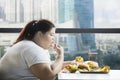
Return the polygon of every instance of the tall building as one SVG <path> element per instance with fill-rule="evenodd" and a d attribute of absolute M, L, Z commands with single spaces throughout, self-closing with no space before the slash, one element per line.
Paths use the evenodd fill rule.
<path fill-rule="evenodd" d="M 58 10 L 58 22 L 61 23 L 66 23 L 67 21 L 74 20 L 74 28 L 94 28 L 94 7 L 93 0 L 59 0 L 58 5 L 59 5 Z M 72 37 L 72 39 L 71 39 L 73 43 L 72 44 L 70 40 L 68 40 L 66 41 L 68 42 L 65 42 L 67 46 L 69 52 L 70 51 L 79 51 L 81 52 L 89 48 L 91 49 L 95 49 L 96 48 L 95 45 L 95 35 L 93 34 L 91 34 L 87 33 L 89 34 L 74 35 L 74 39 L 73 39 L 72 35 L 65 36 L 67 37 L 66 39 L 68 38 L 69 39 L 69 37 Z M 73 47 L 75 48 L 69 49 L 72 48 L 68 46 L 77 46 L 77 48 Z M 66 27 L 65 25 L 64 27 Z"/>
<path fill-rule="evenodd" d="M 34 19 L 42 19 L 40 18 L 48 19 L 54 22 L 57 22 L 58 16 L 57 7 L 58 5 L 57 0 L 53 1 L 54 0 L 11 0 L 13 1 L 9 0 L 5 0 L 5 4 L 8 4 L 4 6 L 5 12 L 5 17 L 4 21 L 5 20 L 8 22 L 13 22 L 11 23 L 18 22 L 27 22 Z M 0 5 L 0 9 L 1 11 L 1 7 Z"/>
<path fill-rule="evenodd" d="M 4 20 L 5 16 L 4 10 L 0 5 L 0 19 Z"/>
<path fill-rule="evenodd" d="M 74 9 L 74 0 L 58 0 L 58 23 L 63 23 L 72 19 L 73 19 L 73 13 L 72 13 Z"/>
<path fill-rule="evenodd" d="M 6 16 L 6 20 L 10 22 L 15 22 L 16 20 L 16 7 L 15 3 L 16 5 L 16 0 L 11 0 L 13 1 L 9 0 L 6 0 L 6 4 L 7 4 L 5 7 Z"/>
<path fill-rule="evenodd" d="M 27 22 L 33 19 L 33 12 L 34 8 L 33 10 L 34 4 L 33 6 L 34 2 L 33 0 L 24 0 L 23 6 L 24 10 L 24 21 Z"/>
<path fill-rule="evenodd" d="M 13 1 L 9 0 L 6 0 L 5 3 L 6 4 L 8 4 L 4 6 L 5 12 L 5 19 L 3 20 L 6 20 L 8 22 L 13 22 L 11 23 L 18 22 L 23 22 L 23 16 L 24 18 L 23 13 L 23 8 L 21 2 L 21 0 L 11 0 Z"/>
<path fill-rule="evenodd" d="M 73 0 L 75 1 L 74 4 L 75 8 L 73 9 L 75 10 L 74 13 L 75 11 L 74 18 L 76 20 L 74 20 L 76 24 L 76 27 L 83 28 L 94 28 L 94 4 L 93 0 Z M 90 49 L 95 49 L 95 35 L 91 33 L 86 34 L 88 33 L 82 33 L 81 35 L 82 41 L 84 45 L 89 45 L 90 47 Z"/>
<path fill-rule="evenodd" d="M 53 22 L 57 22 L 58 12 L 57 11 L 58 7 L 57 9 L 58 5 L 57 0 L 43 0 L 41 6 L 41 16 L 42 18 L 51 20 Z"/>
<path fill-rule="evenodd" d="M 58 22 L 60 25 L 59 24 L 60 28 L 65 28 L 63 27 L 68 28 L 70 27 L 71 29 L 71 27 L 74 28 L 73 18 L 74 16 L 74 0 L 58 0 Z M 79 40 L 80 42 L 80 38 L 78 41 L 77 38 L 78 40 L 77 35 L 73 34 L 64 34 L 64 36 L 59 36 L 59 41 L 61 45 L 62 43 L 63 47 L 64 45 L 65 53 L 72 53 L 70 52 L 75 53 L 78 51 L 79 51 L 78 42 Z"/>

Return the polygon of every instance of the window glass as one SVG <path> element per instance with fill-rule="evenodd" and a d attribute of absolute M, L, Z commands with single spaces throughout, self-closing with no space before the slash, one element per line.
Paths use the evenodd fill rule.
<path fill-rule="evenodd" d="M 108 65 L 112 68 L 110 69 L 120 69 L 120 53 L 119 55 L 120 51 L 120 37 L 119 39 L 120 34 L 116 34 L 100 33 L 93 34 L 93 33 L 91 34 L 87 33 L 83 34 L 77 33 L 74 34 L 70 33 L 69 34 L 65 33 L 66 34 L 57 33 L 56 36 L 56 43 L 57 43 L 63 46 L 65 51 L 64 56 L 65 61 L 72 60 L 73 60 L 78 56 L 82 56 L 86 62 L 86 60 L 91 60 L 96 61 L 101 65 Z M 0 37 L 0 56 L 2 57 L 3 55 L 9 47 L 14 42 L 18 35 L 19 34 L 8 34 L 6 33 L 2 34 L 1 32 Z M 56 57 L 56 53 L 51 49 L 49 50 L 51 54 L 51 58 L 53 61 Z"/>
<path fill-rule="evenodd" d="M 31 20 L 38 19 L 48 19 L 55 23 L 58 29 L 59 28 L 119 28 L 120 22 L 120 4 L 119 6 L 120 0 L 0 0 L 0 28 L 20 28 L 24 27 L 27 22 Z M 56 43 L 57 43 L 63 46 L 65 51 L 65 60 L 71 60 L 75 59 L 76 56 L 81 56 L 86 60 L 93 60 L 98 61 L 100 65 L 107 65 L 111 66 L 111 69 L 120 69 L 120 43 L 120 39 L 119 38 L 120 34 L 116 33 L 57 33 L 56 38 Z M 0 56 L 1 58 L 4 54 L 7 48 L 14 42 L 17 37 L 19 33 L 0 33 Z M 56 53 L 51 50 L 50 51 L 52 60 L 56 59 L 55 58 L 55 54 Z"/>
<path fill-rule="evenodd" d="M 64 45 L 65 55 L 64 53 L 65 60 L 73 60 L 78 56 L 82 56 L 86 62 L 86 60 L 91 60 L 96 61 L 101 65 L 99 66 L 108 65 L 112 68 L 110 69 L 120 69 L 118 66 L 120 66 L 119 63 L 120 65 L 120 53 L 119 55 L 120 51 L 120 40 L 119 38 L 120 34 L 108 33 L 97 33 L 93 34 L 92 32 L 92 34 L 88 33 L 81 34 L 75 33 L 77 34 L 58 34 L 58 36 L 56 37 L 58 37 L 56 42 L 62 45 L 63 47 Z M 64 40 L 65 38 L 67 40 Z M 61 40 L 62 38 L 63 40 Z"/>
<path fill-rule="evenodd" d="M 60 28 L 119 28 L 120 23 L 120 4 L 119 6 L 120 1 L 118 0 L 0 0 L 0 27 L 21 27 L 27 22 L 34 19 L 42 19 L 42 18 L 51 20 L 53 22 Z"/>
<path fill-rule="evenodd" d="M 0 58 L 3 56 L 6 51 L 13 43 L 16 39 L 18 35 L 18 33 L 0 33 Z"/>
<path fill-rule="evenodd" d="M 120 0 L 94 0 L 94 21 L 95 25 L 93 25 L 97 28 L 119 28 L 120 22 L 120 14 L 119 16 L 120 12 L 120 4 L 119 6 Z"/>

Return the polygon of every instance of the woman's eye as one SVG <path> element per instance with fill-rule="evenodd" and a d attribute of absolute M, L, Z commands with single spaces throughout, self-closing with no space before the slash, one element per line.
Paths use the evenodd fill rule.
<path fill-rule="evenodd" d="M 51 34 L 51 36 L 55 36 L 55 34 Z"/>

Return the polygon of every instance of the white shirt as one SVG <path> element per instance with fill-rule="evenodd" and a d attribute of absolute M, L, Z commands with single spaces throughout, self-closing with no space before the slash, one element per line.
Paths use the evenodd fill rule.
<path fill-rule="evenodd" d="M 8 78 L 10 80 L 10 78 L 12 78 L 16 80 L 37 80 L 37 77 L 36 77 L 31 73 L 29 69 L 30 67 L 31 66 L 38 63 L 49 63 L 51 64 L 50 56 L 48 50 L 46 50 L 35 44 L 33 41 L 24 40 L 14 45 L 10 48 L 9 49 L 4 55 L 1 59 L 0 62 L 0 71 L 1 69 L 3 73 L 4 72 L 6 76 L 5 75 L 6 80 Z"/>

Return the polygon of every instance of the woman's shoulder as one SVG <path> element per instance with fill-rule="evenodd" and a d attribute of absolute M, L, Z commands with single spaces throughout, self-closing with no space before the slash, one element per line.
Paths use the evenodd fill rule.
<path fill-rule="evenodd" d="M 30 48 L 37 47 L 37 46 L 33 41 L 27 40 L 23 40 L 13 45 L 12 48 Z"/>
<path fill-rule="evenodd" d="M 37 49 L 41 49 L 42 51 L 42 47 L 38 46 L 36 43 L 31 40 L 22 40 L 24 41 L 20 41 L 19 43 L 22 47 L 26 48 Z"/>
<path fill-rule="evenodd" d="M 36 45 L 33 41 L 29 40 L 23 40 L 19 42 L 18 41 L 18 45 L 31 46 L 36 46 Z"/>

